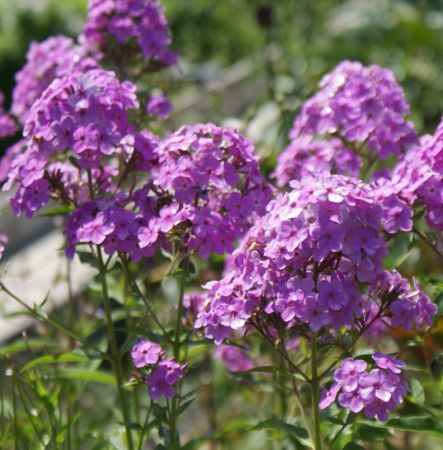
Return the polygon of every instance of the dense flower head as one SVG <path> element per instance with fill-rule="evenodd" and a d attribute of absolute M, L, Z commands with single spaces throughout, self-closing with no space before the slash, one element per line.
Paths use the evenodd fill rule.
<path fill-rule="evenodd" d="M 149 188 L 156 193 L 160 207 L 156 216 L 150 220 L 146 227 L 140 229 L 139 240 L 142 248 L 151 244 L 161 237 L 179 237 L 186 251 L 197 251 L 202 258 L 206 258 L 213 252 L 220 254 L 233 251 L 233 244 L 243 234 L 254 219 L 265 212 L 265 208 L 272 195 L 272 189 L 265 181 L 259 170 L 259 166 L 252 142 L 234 130 L 227 128 L 221 128 L 211 124 L 200 124 L 189 126 L 184 126 L 161 142 L 158 148 L 159 161 L 152 171 L 152 183 Z"/>
<path fill-rule="evenodd" d="M 336 138 L 325 140 L 316 139 L 310 135 L 302 135 L 293 139 L 285 150 L 279 155 L 275 171 L 273 175 L 279 188 L 287 185 L 289 181 L 296 179 L 300 179 L 304 176 L 319 171 L 329 171 L 340 174 L 358 175 L 361 167 L 361 160 L 354 152 L 346 148 L 340 140 Z"/>
<path fill-rule="evenodd" d="M 340 136 L 345 142 L 354 143 L 366 143 L 367 147 L 375 152 L 379 158 L 384 159 L 391 155 L 398 155 L 407 147 L 418 140 L 412 124 L 404 118 L 410 111 L 402 89 L 397 83 L 392 72 L 387 69 L 374 65 L 366 67 L 359 62 L 343 61 L 330 73 L 324 76 L 319 85 L 320 90 L 304 104 L 301 112 L 296 118 L 290 135 L 292 139 L 305 135 Z"/>
<path fill-rule="evenodd" d="M 324 409 L 337 400 L 338 404 L 354 413 L 363 412 L 367 418 L 375 418 L 380 421 L 386 421 L 389 415 L 402 401 L 407 392 L 408 388 L 403 372 L 405 366 L 404 362 L 390 355 L 375 353 L 371 358 L 375 361 L 370 370 L 367 362 L 361 359 L 346 358 L 334 374 L 334 382 L 330 388 L 323 390 L 320 401 L 320 408 Z"/>
<path fill-rule="evenodd" d="M 220 345 L 215 349 L 214 354 L 215 359 L 219 361 L 231 372 L 239 372 L 251 370 L 255 365 L 246 350 L 232 345 Z"/>
<path fill-rule="evenodd" d="M 5 112 L 3 104 L 4 102 L 4 95 L 0 90 L 0 138 L 2 138 L 14 135 L 17 131 L 17 126 L 14 120 L 11 115 Z"/>
<path fill-rule="evenodd" d="M 385 201 L 395 195 L 402 204 L 403 212 L 399 215 L 406 216 L 406 208 L 410 208 L 407 216 L 412 217 L 412 208 L 424 209 L 426 221 L 430 227 L 436 231 L 443 231 L 443 121 L 441 121 L 434 135 L 421 138 L 420 145 L 411 148 L 391 171 L 387 171 L 377 174 L 374 183 L 378 188 L 380 197 Z M 407 231 L 412 229 L 412 219 L 409 224 Z"/>
<path fill-rule="evenodd" d="M 176 395 L 175 385 L 184 375 L 184 370 L 186 366 L 178 363 L 172 358 L 166 358 L 165 353 L 160 345 L 145 339 L 139 339 L 133 348 L 131 354 L 135 367 L 139 369 L 147 369 L 150 375 L 144 375 L 140 378 L 148 385 L 149 394 L 152 400 L 157 400 L 162 397 L 171 398 Z"/>
<path fill-rule="evenodd" d="M 389 305 L 388 309 L 389 313 L 387 319 L 391 326 L 401 328 L 407 330 L 414 329 L 427 328 L 432 325 L 433 319 L 437 312 L 437 307 L 421 289 L 416 279 L 413 280 L 413 288 L 411 288 L 410 282 L 399 274 L 397 271 L 386 271 L 379 277 L 377 286 L 373 292 L 379 297 L 385 300 Z"/>
<path fill-rule="evenodd" d="M 131 161 L 135 152 L 139 159 L 146 160 L 149 156 L 146 149 L 142 144 L 147 140 L 142 133 L 136 133 L 128 123 L 127 110 L 138 107 L 134 85 L 128 82 L 120 83 L 112 72 L 101 70 L 91 70 L 84 73 L 76 72 L 54 81 L 32 107 L 24 131 L 26 150 L 15 155 L 10 164 L 11 169 L 4 190 L 16 187 L 16 192 L 11 202 L 16 214 L 25 213 L 30 217 L 50 200 L 51 196 L 57 194 L 69 199 L 75 204 L 85 200 L 88 196 L 109 190 L 111 178 L 117 174 L 119 163 Z M 86 195 L 91 187 L 94 192 Z"/>
<path fill-rule="evenodd" d="M 137 201 L 136 197 L 127 195 L 121 192 L 113 198 L 98 200 L 88 200 L 74 210 L 68 217 L 65 232 L 67 240 L 67 256 L 74 257 L 76 246 L 80 244 L 87 244 L 102 245 L 105 253 L 111 255 L 117 252 L 129 255 L 131 259 L 137 261 L 144 257 L 152 257 L 161 240 L 156 240 L 153 244 L 140 248 L 138 238 L 139 230 L 148 224 L 156 207 L 156 203 L 154 199 L 147 198 L 143 203 L 144 211 L 137 210 Z M 101 186 L 105 186 L 108 180 L 104 179 Z M 97 173 L 97 178 L 101 175 Z"/>
<path fill-rule="evenodd" d="M 98 68 L 97 62 L 86 54 L 85 50 L 74 42 L 73 39 L 65 36 L 57 36 L 49 38 L 42 42 L 32 42 L 26 57 L 27 61 L 25 66 L 15 75 L 16 85 L 13 91 L 13 102 L 11 107 L 11 111 L 19 120 L 24 125 L 30 113 L 31 108 L 34 103 L 55 79 L 68 75 L 77 70 L 80 72 Z"/>
<path fill-rule="evenodd" d="M 328 328 L 355 327 L 360 331 L 369 318 L 367 302 L 379 305 L 380 312 L 375 319 L 383 314 L 392 317 L 393 326 L 409 325 L 399 320 L 395 300 L 401 302 L 403 293 L 392 286 L 397 277 L 393 274 L 385 286 L 386 273 L 383 269 L 382 260 L 387 250 L 381 231 L 381 210 L 375 201 L 375 196 L 369 187 L 359 180 L 338 175 L 321 174 L 303 178 L 300 182 L 291 182 L 293 190 L 279 196 L 268 205 L 268 213 L 262 217 L 244 238 L 239 249 L 233 254 L 234 262 L 232 268 L 222 280 L 206 284 L 208 295 L 195 324 L 197 328 L 203 327 L 207 336 L 219 344 L 234 330 L 242 329 L 247 324 L 259 319 L 263 314 L 278 318 L 289 328 L 300 326 L 316 331 Z M 428 324 L 434 306 L 422 292 L 415 295 L 406 295 L 407 301 L 418 305 L 421 316 L 420 322 Z"/>
<path fill-rule="evenodd" d="M 158 0 L 89 0 L 87 21 L 81 37 L 82 43 L 88 50 L 99 53 L 106 57 L 116 57 L 124 55 L 127 61 L 128 56 L 135 55 L 141 50 L 145 59 L 149 61 L 152 65 L 161 67 L 174 65 L 178 56 L 170 50 L 171 38 L 169 32 L 167 20 L 162 6 Z"/>
<path fill-rule="evenodd" d="M 263 308 L 265 313 L 278 315 L 288 327 L 298 324 L 307 324 L 314 332 L 328 325 L 333 327 L 352 326 L 355 317 L 361 317 L 361 295 L 357 284 L 373 282 L 382 271 L 382 259 L 386 252 L 385 244 L 380 234 L 380 209 L 375 203 L 371 192 L 361 181 L 338 175 L 321 175 L 305 177 L 301 182 L 291 182 L 293 190 L 278 197 L 268 205 L 268 213 L 251 229 L 234 255 L 236 267 L 221 281 L 208 284 L 209 296 L 195 326 L 206 328 L 206 334 L 219 342 L 233 329 L 242 328 L 258 307 Z"/>

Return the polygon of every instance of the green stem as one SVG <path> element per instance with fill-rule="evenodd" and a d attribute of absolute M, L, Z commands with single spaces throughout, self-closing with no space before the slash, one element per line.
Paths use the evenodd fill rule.
<path fill-rule="evenodd" d="M 97 246 L 97 252 L 99 271 L 101 282 L 102 291 L 105 314 L 107 325 L 108 334 L 111 350 L 111 358 L 116 380 L 123 418 L 126 431 L 127 441 L 127 446 L 128 450 L 133 450 L 134 448 L 130 426 L 129 412 L 123 386 L 123 376 L 122 371 L 121 358 L 117 344 L 116 334 L 112 318 L 111 304 L 108 292 L 108 289 L 106 277 L 106 270 L 103 259 L 102 250 L 100 246 Z"/>
<path fill-rule="evenodd" d="M 188 269 L 188 259 L 187 257 L 182 262 L 183 266 L 180 281 L 178 305 L 175 329 L 175 336 L 173 345 L 174 357 L 177 362 L 180 362 L 181 338 L 181 330 L 184 305 L 183 306 L 186 281 Z M 171 449 L 176 449 L 177 433 L 177 418 L 176 416 L 179 405 L 177 395 L 173 397 L 171 403 L 170 426 Z M 179 444 L 177 448 L 181 448 Z"/>
<path fill-rule="evenodd" d="M 311 387 L 312 393 L 312 402 L 314 425 L 315 450 L 322 450 L 321 434 L 320 425 L 319 402 L 319 381 L 317 363 L 317 334 L 313 332 L 311 340 L 311 359 L 312 381 Z"/>

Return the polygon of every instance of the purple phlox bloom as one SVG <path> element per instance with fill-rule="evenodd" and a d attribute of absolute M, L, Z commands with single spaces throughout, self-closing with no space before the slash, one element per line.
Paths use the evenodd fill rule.
<path fill-rule="evenodd" d="M 147 340 L 140 340 L 133 348 L 131 354 L 135 367 L 139 368 L 155 364 L 158 362 L 162 354 L 164 353 L 160 345 L 154 343 Z"/>

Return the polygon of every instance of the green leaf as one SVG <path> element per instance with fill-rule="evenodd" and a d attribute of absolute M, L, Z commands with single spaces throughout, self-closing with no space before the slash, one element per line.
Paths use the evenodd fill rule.
<path fill-rule="evenodd" d="M 93 267 L 96 267 L 97 265 L 96 259 L 92 253 L 84 251 L 78 251 L 77 253 L 80 260 L 82 264 L 87 264 Z"/>
<path fill-rule="evenodd" d="M 390 245 L 389 254 L 384 260 L 384 266 L 387 270 L 391 270 L 395 269 L 401 265 L 405 261 L 412 251 L 412 233 L 409 234 L 405 233 L 401 233 L 394 237 L 393 241 Z"/>
<path fill-rule="evenodd" d="M 343 449 L 344 450 L 365 450 L 365 448 L 355 443 L 351 442 L 347 443 Z"/>
<path fill-rule="evenodd" d="M 61 378 L 74 379 L 80 380 L 88 382 L 95 382 L 103 384 L 115 386 L 116 382 L 113 376 L 107 373 L 100 371 L 96 370 L 78 369 L 61 369 L 57 371 L 57 376 Z"/>
<path fill-rule="evenodd" d="M 0 356 L 11 355 L 25 351 L 29 349 L 34 350 L 39 350 L 44 349 L 49 347 L 56 348 L 60 344 L 53 342 L 52 339 L 33 338 L 25 340 L 21 340 L 10 343 L 0 347 Z"/>
<path fill-rule="evenodd" d="M 354 435 L 354 438 L 360 440 L 367 442 L 375 442 L 384 440 L 391 435 L 390 431 L 383 424 L 376 422 L 371 423 L 369 420 L 364 422 L 358 421 L 357 424 L 357 428 Z"/>
<path fill-rule="evenodd" d="M 60 355 L 46 355 L 35 359 L 26 364 L 21 370 L 21 374 L 22 373 L 29 370 L 38 365 L 45 364 L 69 363 L 76 362 L 84 362 L 89 360 L 86 356 L 74 353 L 65 353 Z"/>
<path fill-rule="evenodd" d="M 412 393 L 409 399 L 411 402 L 416 403 L 423 405 L 425 401 L 425 394 L 423 385 L 415 378 L 410 379 L 410 384 Z"/>
<path fill-rule="evenodd" d="M 180 406 L 176 412 L 176 416 L 178 416 L 180 415 L 194 402 L 195 398 L 193 398 L 185 402 Z"/>
<path fill-rule="evenodd" d="M 427 416 L 412 416 L 408 417 L 396 418 L 391 419 L 387 422 L 386 426 L 391 428 L 433 435 L 443 438 L 443 423 L 440 422 L 431 417 Z"/>
<path fill-rule="evenodd" d="M 256 431 L 266 429 L 278 429 L 285 432 L 285 433 L 290 435 L 294 435 L 299 438 L 305 439 L 308 438 L 308 433 L 304 428 L 289 424 L 275 418 L 270 419 L 266 420 L 257 424 L 250 429 L 250 431 Z"/>

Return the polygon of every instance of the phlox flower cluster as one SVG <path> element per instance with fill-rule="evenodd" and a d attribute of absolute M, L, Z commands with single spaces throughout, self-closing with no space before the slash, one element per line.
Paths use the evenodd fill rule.
<path fill-rule="evenodd" d="M 390 70 L 374 65 L 366 67 L 359 62 L 343 61 L 331 72 L 323 77 L 319 85 L 319 91 L 304 104 L 300 113 L 296 116 L 293 127 L 289 135 L 291 142 L 279 158 L 275 173 L 278 185 L 283 186 L 293 177 L 298 178 L 307 172 L 320 168 L 342 174 L 357 175 L 361 164 L 360 156 L 356 154 L 366 146 L 373 155 L 366 155 L 372 158 L 385 159 L 391 155 L 398 156 L 418 140 L 412 123 L 406 120 L 409 108 L 402 89 L 398 84 Z"/>
<path fill-rule="evenodd" d="M 114 57 L 116 50 L 127 62 L 127 57 L 136 56 L 141 50 L 145 59 L 155 66 L 165 67 L 175 64 L 178 56 L 170 50 L 171 38 L 169 32 L 167 20 L 162 6 L 158 0 L 89 0 L 88 17 L 80 41 L 90 51 L 106 57 Z"/>
<path fill-rule="evenodd" d="M 128 82 L 120 83 L 112 72 L 97 69 L 82 73 L 77 72 L 54 81 L 33 106 L 24 130 L 26 142 L 26 150 L 16 154 L 10 165 L 11 169 L 4 190 L 8 190 L 15 185 L 16 191 L 10 202 L 16 214 L 25 213 L 30 217 L 49 201 L 51 195 L 59 195 L 75 205 L 86 197 L 86 192 L 90 189 L 96 194 L 108 188 L 109 180 L 117 166 L 106 162 L 119 156 L 122 161 L 129 160 L 134 150 L 134 134 L 128 123 L 127 110 L 138 107 L 134 85 Z"/>
<path fill-rule="evenodd" d="M 421 289 L 416 279 L 414 279 L 412 289 L 410 282 L 395 271 L 386 271 L 379 277 L 377 286 L 371 290 L 370 295 L 381 299 L 388 307 L 385 320 L 393 327 L 407 330 L 425 328 L 430 327 L 437 312 L 437 307 Z"/>
<path fill-rule="evenodd" d="M 342 407 L 347 409 L 354 413 L 363 412 L 366 417 L 385 422 L 388 418 L 390 412 L 394 410 L 402 401 L 407 392 L 408 388 L 403 372 L 405 366 L 404 362 L 390 355 L 385 355 L 377 352 L 372 357 L 374 363 L 370 369 L 366 360 L 349 358 L 345 359 L 341 365 L 334 373 L 334 382 L 330 388 L 323 390 L 320 401 L 320 408 L 324 409 L 335 401 Z"/>
<path fill-rule="evenodd" d="M 279 188 L 287 185 L 291 180 L 300 179 L 304 176 L 317 171 L 329 171 L 340 174 L 348 174 L 356 176 L 360 173 L 361 159 L 351 150 L 347 149 L 341 141 L 337 138 L 333 138 L 329 140 L 324 140 L 316 139 L 310 135 L 302 135 L 291 140 L 290 145 L 278 156 L 276 168 L 273 175 Z"/>
<path fill-rule="evenodd" d="M 7 137 L 13 135 L 17 132 L 17 126 L 13 118 L 4 109 L 3 102 L 4 104 L 4 95 L 0 90 L 0 138 Z"/>
<path fill-rule="evenodd" d="M 85 49 L 75 43 L 73 39 L 65 36 L 56 36 L 49 38 L 42 42 L 32 42 L 26 56 L 26 63 L 22 69 L 16 74 L 15 78 L 16 84 L 13 91 L 13 100 L 11 108 L 11 113 L 16 116 L 22 125 L 25 125 L 31 110 L 33 104 L 56 78 L 60 78 L 75 71 L 84 72 L 88 70 L 98 68 L 97 62 L 92 58 L 87 55 Z"/>
<path fill-rule="evenodd" d="M 231 252 L 235 241 L 242 236 L 255 218 L 264 213 L 266 204 L 271 198 L 272 190 L 260 172 L 258 161 L 252 142 L 233 129 L 221 128 L 211 124 L 199 124 L 180 128 L 160 143 L 158 150 L 159 164 L 152 169 L 152 181 L 149 185 L 149 189 L 155 192 L 161 207 L 156 217 L 150 220 L 148 226 L 140 228 L 139 237 L 141 248 L 151 245 L 163 236 L 177 236 L 187 251 L 197 250 L 201 258 L 208 258 L 212 252 L 218 253 Z"/>
<path fill-rule="evenodd" d="M 183 378 L 185 366 L 178 363 L 171 358 L 165 358 L 165 353 L 158 344 L 145 340 L 140 339 L 137 344 L 133 347 L 131 354 L 135 367 L 139 369 L 149 369 L 149 375 L 143 375 L 142 380 L 147 384 L 150 396 L 152 400 L 157 400 L 162 397 L 171 398 L 176 395 L 176 391 L 175 386 L 178 381 Z"/>
<path fill-rule="evenodd" d="M 392 171 L 385 171 L 381 173 L 374 179 L 374 183 L 378 188 L 380 197 L 385 203 L 396 196 L 396 203 L 401 202 L 401 210 L 397 209 L 397 215 L 412 218 L 412 208 L 424 209 L 427 223 L 435 231 L 443 231 L 443 120 L 433 136 L 424 136 L 421 140 L 420 145 L 411 148 L 397 164 Z M 409 225 L 404 231 L 412 230 L 412 220 L 409 220 Z"/>
<path fill-rule="evenodd" d="M 293 191 L 278 196 L 269 203 L 266 214 L 250 230 L 233 256 L 234 266 L 222 280 L 207 283 L 208 295 L 195 324 L 197 328 L 204 328 L 206 336 L 220 343 L 235 330 L 241 329 L 260 320 L 279 318 L 288 328 L 307 327 L 316 332 L 323 329 L 337 330 L 341 327 L 363 329 L 363 324 L 369 316 L 371 302 L 378 306 L 378 315 L 393 316 L 393 326 L 404 325 L 397 315 L 396 300 L 410 302 L 425 319 L 420 322 L 429 323 L 429 318 L 435 310 L 427 297 L 422 292 L 413 295 L 389 284 L 399 281 L 394 275 L 390 278 L 383 269 L 382 260 L 387 251 L 381 228 L 381 209 L 376 203 L 373 191 L 359 180 L 339 175 L 320 174 L 306 177 L 299 182 L 292 182 Z M 378 293 L 387 294 L 382 298 L 377 298 Z"/>

